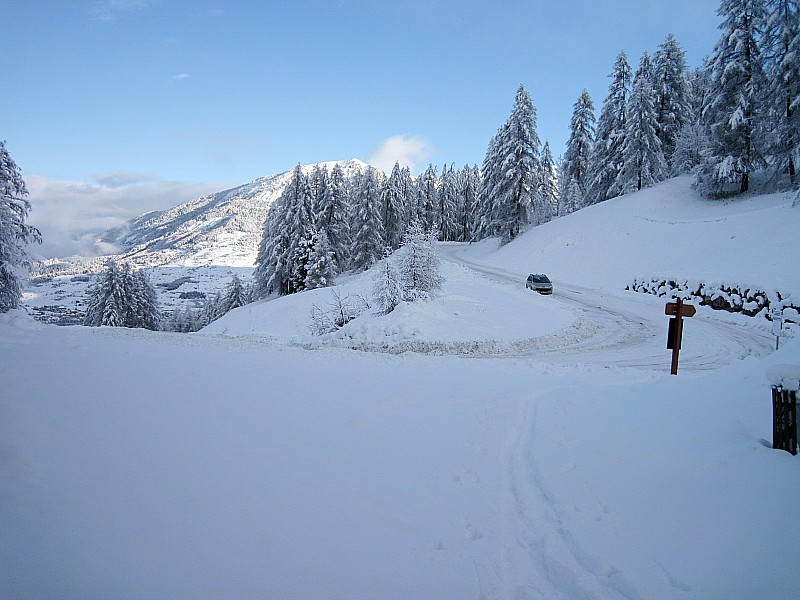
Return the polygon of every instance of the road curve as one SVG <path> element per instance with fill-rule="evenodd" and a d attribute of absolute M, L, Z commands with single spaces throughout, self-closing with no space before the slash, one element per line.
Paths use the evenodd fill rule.
<path fill-rule="evenodd" d="M 536 359 L 546 363 L 583 365 L 589 367 L 618 367 L 657 371 L 670 370 L 671 352 L 666 349 L 668 318 L 664 313 L 664 299 L 625 291 L 615 292 L 590 288 L 554 280 L 554 299 L 577 310 L 596 327 L 595 334 L 576 342 L 536 351 Z M 683 342 L 680 357 L 679 372 L 703 372 L 717 369 L 748 356 L 760 357 L 769 354 L 774 348 L 774 338 L 755 327 L 747 327 L 723 321 L 709 309 L 703 309 L 685 322 Z M 443 259 L 459 264 L 503 284 L 523 286 L 526 275 L 464 258 L 464 247 L 444 244 L 441 248 Z"/>

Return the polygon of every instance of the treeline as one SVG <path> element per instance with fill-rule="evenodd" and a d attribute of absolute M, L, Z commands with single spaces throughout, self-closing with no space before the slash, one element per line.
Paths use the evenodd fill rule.
<path fill-rule="evenodd" d="M 796 170 L 800 155 L 800 20 L 797 0 L 722 0 L 719 9 L 721 38 L 702 66 L 690 71 L 686 69 L 685 55 L 674 36 L 669 35 L 652 57 L 645 51 L 634 74 L 624 51 L 619 53 L 610 76 L 611 83 L 597 120 L 589 93 L 584 90 L 573 107 L 568 144 L 559 170 L 561 203 L 570 211 L 652 185 L 674 175 L 695 172 L 695 186 L 704 196 L 720 197 L 749 191 L 752 175 L 765 174 L 771 190 L 798 186 Z"/>
<path fill-rule="evenodd" d="M 397 162 L 388 176 L 370 166 L 348 179 L 337 164 L 329 171 L 325 166 L 315 166 L 308 176 L 299 165 L 294 169 L 291 180 L 282 194 L 269 209 L 257 256 L 253 290 L 258 298 L 274 294 L 283 295 L 330 285 L 336 275 L 346 271 L 365 271 L 383 257 L 386 251 L 398 249 L 411 223 L 418 222 L 427 232 L 434 232 L 437 239 L 445 241 L 470 241 L 480 224 L 475 208 L 481 180 L 478 168 L 467 166 L 457 170 L 454 166 L 445 166 L 440 174 L 431 164 L 419 177 L 413 177 L 408 168 L 401 168 Z"/>

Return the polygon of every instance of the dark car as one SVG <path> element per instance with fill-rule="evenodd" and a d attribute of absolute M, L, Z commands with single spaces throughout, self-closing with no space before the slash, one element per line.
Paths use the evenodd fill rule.
<path fill-rule="evenodd" d="M 553 286 L 552 283 L 546 275 L 542 274 L 530 274 L 527 279 L 526 284 L 527 288 L 538 292 L 541 294 L 552 294 L 553 290 Z"/>

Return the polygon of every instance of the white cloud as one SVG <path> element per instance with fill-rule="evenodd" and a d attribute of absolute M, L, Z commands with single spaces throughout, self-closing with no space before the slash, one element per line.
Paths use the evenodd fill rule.
<path fill-rule="evenodd" d="M 125 14 L 132 13 L 148 9 L 152 6 L 158 4 L 159 0 L 98 0 L 95 4 L 93 12 L 96 18 L 102 21 L 114 21 L 119 17 Z"/>
<path fill-rule="evenodd" d="M 29 223 L 40 229 L 43 239 L 42 245 L 31 245 L 27 249 L 34 258 L 58 257 L 78 254 L 87 256 L 107 253 L 112 249 L 97 243 L 98 235 L 110 229 L 123 226 L 132 218 L 151 211 L 167 209 L 194 198 L 230 187 L 224 184 L 194 183 L 162 180 L 150 175 L 127 172 L 120 172 L 103 175 L 94 175 L 90 183 L 59 181 L 36 175 L 25 177 L 31 205 Z"/>
<path fill-rule="evenodd" d="M 386 171 L 391 170 L 397 161 L 402 166 L 408 166 L 412 173 L 416 172 L 419 165 L 430 158 L 434 153 L 433 143 L 421 136 L 395 135 L 384 140 L 369 156 L 367 162 L 379 169 Z"/>
<path fill-rule="evenodd" d="M 187 73 L 178 73 L 169 78 L 173 81 L 179 81 L 188 79 L 191 76 Z"/>

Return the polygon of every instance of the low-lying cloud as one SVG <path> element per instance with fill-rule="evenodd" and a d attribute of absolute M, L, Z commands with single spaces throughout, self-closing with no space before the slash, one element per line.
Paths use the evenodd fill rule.
<path fill-rule="evenodd" d="M 230 187 L 226 185 L 163 180 L 149 175 L 129 172 L 119 172 L 110 174 L 94 175 L 90 183 L 61 181 L 35 175 L 26 177 L 31 209 L 28 222 L 42 232 L 43 244 L 28 246 L 29 253 L 35 258 L 49 258 L 76 255 L 93 256 L 113 252 L 113 248 L 98 242 L 98 236 L 110 229 L 125 226 L 130 219 L 148 212 L 167 209 L 194 198 Z"/>
<path fill-rule="evenodd" d="M 370 155 L 367 162 L 380 170 L 389 171 L 394 167 L 395 162 L 399 163 L 401 167 L 408 166 L 412 173 L 416 173 L 419 167 L 434 154 L 434 148 L 431 142 L 422 136 L 395 135 L 384 140 Z"/>

